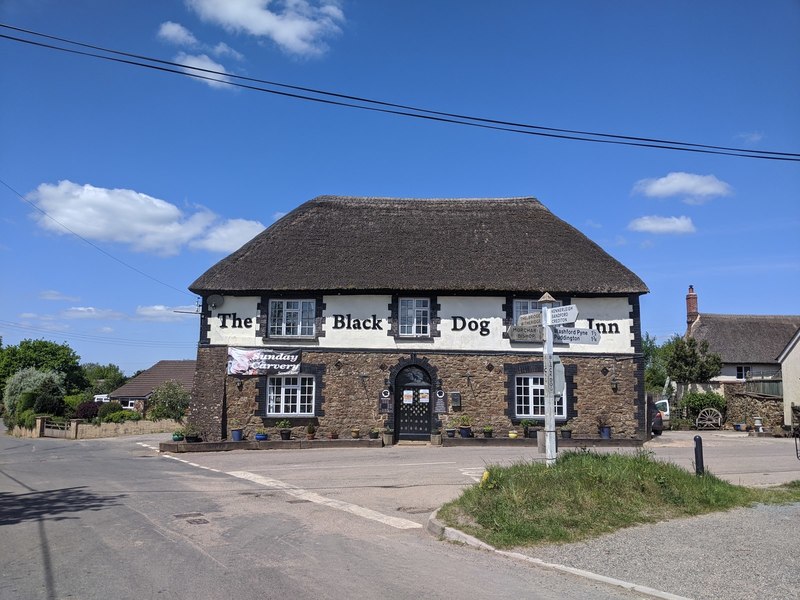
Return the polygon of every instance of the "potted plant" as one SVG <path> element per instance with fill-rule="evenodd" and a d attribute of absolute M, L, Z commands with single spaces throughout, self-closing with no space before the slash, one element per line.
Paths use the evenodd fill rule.
<path fill-rule="evenodd" d="M 530 435 L 530 434 L 534 424 L 533 420 L 524 419 L 519 422 L 523 429 L 523 433 L 524 437 L 534 437 Z"/>
<path fill-rule="evenodd" d="M 515 430 L 510 430 L 508 434 L 508 437 L 512 439 L 516 439 L 518 436 L 518 432 Z"/>
<path fill-rule="evenodd" d="M 354 426 L 351 430 L 351 435 L 352 439 L 359 439 L 360 437 L 360 429 Z"/>
<path fill-rule="evenodd" d="M 238 421 L 232 419 L 231 424 L 231 437 L 232 441 L 237 442 L 242 441 L 243 437 L 243 430 L 241 426 Z"/>
<path fill-rule="evenodd" d="M 268 440 L 268 433 L 267 429 L 263 428 L 258 428 L 255 433 L 255 439 L 258 441 L 264 441 Z"/>
<path fill-rule="evenodd" d="M 471 418 L 466 414 L 461 414 L 457 420 L 458 423 L 460 436 L 463 438 L 468 438 L 472 437 Z"/>
<path fill-rule="evenodd" d="M 598 431 L 600 435 L 601 439 L 611 439 L 611 426 L 607 416 L 605 413 L 601 413 L 597 418 Z"/>
<path fill-rule="evenodd" d="M 201 438 L 200 437 L 200 432 L 194 426 L 188 425 L 184 430 L 185 441 L 188 443 L 192 443 L 199 442 Z"/>
<path fill-rule="evenodd" d="M 431 445 L 441 445 L 442 439 L 441 430 L 438 428 L 434 428 L 431 433 Z"/>
<path fill-rule="evenodd" d="M 561 435 L 562 439 L 570 439 L 572 436 L 572 429 L 569 427 L 562 427 L 561 430 Z"/>
<path fill-rule="evenodd" d="M 328 433 L 329 440 L 330 439 L 338 439 L 339 436 L 338 431 L 332 430 Z"/>
<path fill-rule="evenodd" d="M 482 427 L 482 429 L 484 437 L 489 438 L 493 437 L 493 427 L 489 425 Z"/>
<path fill-rule="evenodd" d="M 174 431 L 173 430 L 172 437 L 173 441 L 178 442 L 183 441 L 185 437 L 185 431 L 183 428 L 179 428 Z"/>
<path fill-rule="evenodd" d="M 394 442 L 393 430 L 390 428 L 384 428 L 382 434 L 382 440 L 384 446 L 391 446 Z"/>
<path fill-rule="evenodd" d="M 312 440 L 315 438 L 316 428 L 314 424 L 313 423 L 309 423 L 306 428 L 306 431 L 307 439 Z"/>
<path fill-rule="evenodd" d="M 291 423 L 288 419 L 284 419 L 277 422 L 275 426 L 279 429 L 279 433 L 282 440 L 286 441 L 291 439 Z"/>
<path fill-rule="evenodd" d="M 445 430 L 447 437 L 452 438 L 456 437 L 455 436 L 456 430 L 455 428 L 446 428 Z"/>
<path fill-rule="evenodd" d="M 378 439 L 378 438 L 380 434 L 380 429 L 376 428 L 372 428 L 368 433 L 369 439 Z"/>

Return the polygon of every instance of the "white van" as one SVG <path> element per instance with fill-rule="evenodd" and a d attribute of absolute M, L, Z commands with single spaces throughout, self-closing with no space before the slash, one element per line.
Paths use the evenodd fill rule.
<path fill-rule="evenodd" d="M 663 425 L 665 429 L 669 427 L 670 417 L 670 411 L 669 404 L 668 400 L 664 399 L 665 400 L 659 400 L 655 402 L 655 406 L 656 410 L 661 412 L 662 417 Z"/>
<path fill-rule="evenodd" d="M 109 394 L 98 394 L 93 396 L 94 402 L 103 402 L 105 403 L 110 402 Z"/>

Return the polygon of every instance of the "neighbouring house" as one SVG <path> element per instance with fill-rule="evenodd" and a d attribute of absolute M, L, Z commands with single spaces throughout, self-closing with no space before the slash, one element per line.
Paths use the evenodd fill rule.
<path fill-rule="evenodd" d="M 698 308 L 698 296 L 690 284 L 686 298 L 687 337 L 708 342 L 709 351 L 721 355 L 722 367 L 720 374 L 711 381 L 727 396 L 742 395 L 749 396 L 750 411 L 782 413 L 784 424 L 787 410 L 782 407 L 785 386 L 780 357 L 789 349 L 790 343 L 800 328 L 800 315 L 748 315 L 701 313 Z M 763 397 L 764 401 L 759 407 L 757 397 Z M 766 406 L 777 403 L 778 409 Z M 774 422 L 779 419 L 774 415 L 770 420 Z"/>
<path fill-rule="evenodd" d="M 555 408 L 558 427 L 571 426 L 576 437 L 597 437 L 599 417 L 613 426 L 614 437 L 636 440 L 648 439 L 641 347 L 640 296 L 649 291 L 640 278 L 533 198 L 477 199 L 400 199 L 320 196 L 301 205 L 200 276 L 189 288 L 203 299 L 190 421 L 211 441 L 229 437 L 232 422 L 244 425 L 246 434 L 288 418 L 296 430 L 313 423 L 320 434 L 387 427 L 395 440 L 429 440 L 432 433 L 468 415 L 474 426 L 491 426 L 500 433 L 519 426 L 523 420 L 544 422 L 544 369 L 541 327 L 518 327 L 519 316 L 539 310 L 542 298 L 554 298 L 556 305 L 576 305 L 578 313 L 575 327 L 589 330 L 594 343 L 557 338 L 555 348 L 565 371 Z"/>
<path fill-rule="evenodd" d="M 798 329 L 778 357 L 782 372 L 784 416 L 784 424 L 788 427 L 800 427 L 800 329 Z M 795 411 L 791 410 L 794 405 Z"/>
<path fill-rule="evenodd" d="M 117 401 L 125 408 L 133 409 L 144 405 L 156 388 L 167 381 L 174 380 L 179 383 L 191 394 L 196 365 L 196 360 L 162 360 L 128 380 L 125 384 L 108 395 L 110 401 Z"/>

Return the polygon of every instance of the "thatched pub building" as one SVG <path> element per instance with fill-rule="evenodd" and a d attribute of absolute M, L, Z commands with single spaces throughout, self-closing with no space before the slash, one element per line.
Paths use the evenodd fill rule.
<path fill-rule="evenodd" d="M 555 350 L 564 366 L 565 381 L 556 404 L 556 425 L 570 427 L 575 437 L 596 437 L 599 417 L 610 422 L 615 438 L 644 439 L 646 428 L 639 299 L 648 290 L 640 278 L 533 198 L 483 199 L 401 199 L 322 196 L 304 203 L 207 271 L 189 287 L 202 298 L 201 327 L 190 419 L 210 441 L 227 438 L 233 425 L 244 426 L 246 436 L 263 426 L 274 432 L 278 421 L 288 419 L 297 433 L 313 423 L 321 434 L 389 427 L 396 440 L 424 439 L 467 414 L 475 427 L 492 426 L 497 436 L 527 420 L 544 423 L 543 343 L 513 335 L 518 316 L 538 309 L 541 297 L 548 292 L 560 305 L 575 304 L 579 310 L 575 327 L 597 330 L 601 337 L 599 344 L 556 344 Z"/>

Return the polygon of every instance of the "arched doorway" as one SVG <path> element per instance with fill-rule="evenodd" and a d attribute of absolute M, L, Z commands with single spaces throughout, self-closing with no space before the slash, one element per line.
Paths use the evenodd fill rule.
<path fill-rule="evenodd" d="M 396 376 L 394 385 L 395 395 L 395 426 L 398 440 L 429 440 L 431 431 L 433 394 L 430 375 L 422 367 L 412 365 L 402 369 Z"/>

